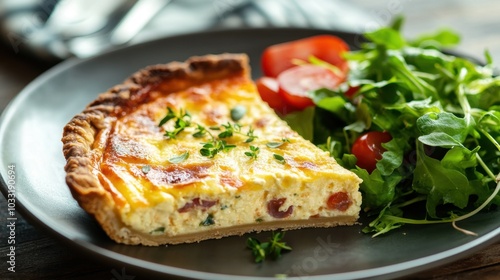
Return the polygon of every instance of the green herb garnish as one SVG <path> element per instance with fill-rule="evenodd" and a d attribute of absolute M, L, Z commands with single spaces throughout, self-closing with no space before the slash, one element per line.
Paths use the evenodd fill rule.
<path fill-rule="evenodd" d="M 245 143 L 249 143 L 253 141 L 257 138 L 259 138 L 254 134 L 254 130 L 250 127 L 248 131 L 245 135 L 248 137 L 245 141 Z"/>
<path fill-rule="evenodd" d="M 282 138 L 282 141 L 280 142 L 270 142 L 266 143 L 266 146 L 270 148 L 278 148 L 284 144 L 286 143 L 290 143 L 290 140 L 287 138 Z"/>
<path fill-rule="evenodd" d="M 205 136 L 207 133 L 207 132 L 206 128 L 198 124 L 197 125 L 197 129 L 193 135 L 193 137 L 197 138 L 201 138 Z"/>
<path fill-rule="evenodd" d="M 235 134 L 243 135 L 249 137 L 243 142 L 246 143 L 252 142 L 257 137 L 254 133 L 254 131 L 250 126 L 245 134 L 240 124 L 229 122 L 220 126 L 212 126 L 208 129 L 201 125 L 191 122 L 191 115 L 186 111 L 181 108 L 179 112 L 175 112 L 172 108 L 168 107 L 166 116 L 162 118 L 159 124 L 160 127 L 166 124 L 170 121 L 174 121 L 174 130 L 166 130 L 164 135 L 169 139 L 174 139 L 189 126 L 196 125 L 196 129 L 192 135 L 193 137 L 198 138 L 210 137 L 210 141 L 204 143 L 200 151 L 201 155 L 211 158 L 215 157 L 220 152 L 229 150 L 237 146 L 234 144 L 228 144 L 226 140 L 221 140 L 224 139 L 231 138 Z M 183 161 L 188 158 L 188 154 L 184 154 L 169 160 L 172 163 L 178 163 Z M 215 135 L 209 131 L 223 131 Z"/>
<path fill-rule="evenodd" d="M 259 147 L 254 146 L 250 146 L 250 151 L 245 152 L 245 155 L 251 158 L 252 159 L 257 159 L 258 154 L 260 149 L 259 148 Z"/>
<path fill-rule="evenodd" d="M 204 221 L 200 222 L 200 226 L 207 226 L 214 225 L 215 223 L 214 218 L 212 214 L 208 214 L 208 215 Z"/>
<path fill-rule="evenodd" d="M 284 164 L 286 163 L 285 158 L 282 156 L 278 154 L 273 154 L 273 156 L 279 163 Z"/>
<path fill-rule="evenodd" d="M 169 162 L 173 164 L 175 164 L 180 163 L 184 161 L 189 157 L 189 153 L 187 152 L 184 153 L 178 156 L 168 159 Z"/>
<path fill-rule="evenodd" d="M 174 112 L 169 106 L 166 111 L 168 111 L 166 116 L 160 121 L 159 125 L 160 127 L 162 126 L 171 120 L 174 120 L 174 130 L 170 131 L 165 131 L 164 135 L 170 139 L 175 139 L 178 134 L 191 125 L 191 117 L 189 113 L 188 112 L 181 109 L 178 113 Z"/>
<path fill-rule="evenodd" d="M 215 157 L 219 152 L 223 151 L 227 151 L 236 147 L 236 145 L 230 144 L 226 144 L 228 143 L 224 140 L 217 139 L 215 140 L 210 141 L 212 142 L 203 143 L 203 147 L 200 151 L 201 155 L 211 158 Z"/>
<path fill-rule="evenodd" d="M 258 263 L 262 262 L 268 257 L 275 260 L 281 257 L 283 251 L 290 251 L 293 249 L 285 243 L 287 242 L 281 242 L 285 234 L 284 232 L 273 232 L 269 242 L 264 242 L 262 243 L 258 240 L 254 238 L 247 238 L 247 248 L 251 249 L 254 257 L 254 261 Z"/>
<path fill-rule="evenodd" d="M 165 227 L 159 227 L 155 229 L 151 231 L 150 230 L 150 234 L 154 235 L 156 234 L 160 234 L 164 233 L 165 229 Z"/>
<path fill-rule="evenodd" d="M 242 130 L 242 126 L 236 123 L 235 124 L 227 123 L 220 126 L 224 129 L 219 128 L 219 130 L 223 130 L 222 132 L 218 134 L 218 138 L 222 138 L 220 139 L 232 137 L 235 134 L 243 135 L 249 137 L 243 142 L 248 143 L 249 143 L 258 137 L 254 134 L 254 131 L 250 126 L 245 134 Z"/>

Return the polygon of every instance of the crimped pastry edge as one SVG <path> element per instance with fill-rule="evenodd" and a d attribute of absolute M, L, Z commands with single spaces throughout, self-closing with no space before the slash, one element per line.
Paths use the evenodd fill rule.
<path fill-rule="evenodd" d="M 149 66 L 133 74 L 121 84 L 117 85 L 102 93 L 81 112 L 72 118 L 63 129 L 63 135 L 61 140 L 63 144 L 63 153 L 66 159 L 66 182 L 73 196 L 84 210 L 95 218 L 109 237 L 119 243 L 132 244 L 157 245 L 171 243 L 168 238 L 151 240 L 145 235 L 130 230 L 123 224 L 115 206 L 114 200 L 102 184 L 94 171 L 98 168 L 99 160 L 102 156 L 103 147 L 97 149 L 95 145 L 105 145 L 105 143 L 96 143 L 98 133 L 108 133 L 115 119 L 124 114 L 136 105 L 146 101 L 151 88 L 161 88 L 161 92 L 166 94 L 182 90 L 201 83 L 237 76 L 249 77 L 248 57 L 244 54 L 219 54 L 193 57 L 184 62 L 174 62 Z"/>

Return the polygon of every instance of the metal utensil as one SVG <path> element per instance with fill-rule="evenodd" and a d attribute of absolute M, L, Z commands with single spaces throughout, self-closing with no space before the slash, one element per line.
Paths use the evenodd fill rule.
<path fill-rule="evenodd" d="M 172 0 L 139 0 L 129 11 L 122 19 L 119 23 L 114 29 L 111 33 L 110 38 L 110 43 L 115 45 L 119 45 L 127 43 L 139 33 L 144 27 L 164 6 L 168 5 Z"/>

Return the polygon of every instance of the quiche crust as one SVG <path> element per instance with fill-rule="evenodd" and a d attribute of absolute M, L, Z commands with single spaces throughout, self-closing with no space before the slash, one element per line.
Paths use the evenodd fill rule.
<path fill-rule="evenodd" d="M 134 74 L 122 83 L 101 94 L 65 126 L 62 139 L 65 160 L 66 181 L 74 197 L 82 208 L 95 218 L 109 237 L 119 243 L 151 245 L 186 243 L 256 231 L 310 227 L 327 227 L 339 225 L 351 225 L 357 221 L 362 197 L 358 190 L 361 180 L 351 172 L 340 167 L 333 158 L 296 134 L 258 97 L 249 76 L 248 57 L 242 54 L 221 54 L 193 57 L 184 62 L 175 62 L 150 66 Z M 192 104 L 204 103 L 206 109 L 233 95 L 241 94 L 258 121 L 250 119 L 252 125 L 261 125 L 262 133 L 292 139 L 283 150 L 265 149 L 265 142 L 261 142 L 260 165 L 255 164 L 237 148 L 228 153 L 220 152 L 222 162 L 199 155 L 193 138 L 179 139 L 158 139 L 167 128 L 158 126 L 157 106 L 147 106 L 155 103 L 176 107 L 184 95 L 198 100 Z M 189 162 L 182 165 L 171 164 L 158 157 L 164 151 L 157 147 L 164 147 L 171 153 L 190 149 Z M 226 109 L 205 111 L 207 127 L 211 122 L 220 126 L 227 118 L 221 115 Z M 329 200 L 339 192 L 345 201 L 339 209 L 329 209 Z M 277 153 L 284 153 L 286 164 L 276 163 L 272 156 Z M 211 100 L 214 91 L 219 93 L 218 100 Z M 203 224 L 215 215 L 217 221 Z M 126 179 L 131 173 L 134 177 L 129 183 Z M 248 92 L 256 95 L 246 100 Z M 141 166 L 149 169 L 141 173 Z M 271 141 L 262 135 L 262 141 Z M 251 144 L 240 144 L 247 148 Z"/>

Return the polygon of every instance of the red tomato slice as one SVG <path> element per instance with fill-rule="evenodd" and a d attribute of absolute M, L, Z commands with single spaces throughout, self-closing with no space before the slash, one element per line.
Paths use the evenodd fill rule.
<path fill-rule="evenodd" d="M 308 92 L 314 90 L 322 88 L 336 88 L 342 81 L 342 77 L 339 76 L 326 68 L 319 66 L 308 64 L 304 65 L 296 66 L 285 71 L 280 74 L 277 79 L 279 86 L 279 92 L 283 97 L 287 103 L 299 109 L 303 109 L 309 106 L 313 106 L 314 104 L 312 100 L 308 96 Z"/>
<path fill-rule="evenodd" d="M 297 110 L 297 109 L 288 104 L 282 96 L 278 93 L 279 87 L 278 82 L 275 78 L 265 77 L 261 77 L 256 81 L 256 85 L 259 93 L 263 101 L 267 102 L 269 106 L 275 110 L 278 113 L 282 115 L 286 115 L 286 114 Z"/>
<path fill-rule="evenodd" d="M 343 73 L 347 73 L 348 69 L 347 63 L 342 57 L 342 53 L 349 51 L 348 45 L 341 39 L 335 36 L 329 35 L 319 35 L 311 37 L 279 44 L 273 45 L 265 49 L 261 58 L 261 64 L 263 72 L 265 76 L 276 77 L 285 70 L 297 66 L 291 62 L 295 59 L 299 59 L 307 62 L 310 56 L 314 56 L 339 68 Z"/>
<path fill-rule="evenodd" d="M 365 134 L 361 135 L 354 143 L 352 147 L 352 153 L 356 156 L 357 160 L 356 165 L 367 170 L 370 174 L 376 167 L 376 162 L 382 158 L 382 154 L 386 151 L 381 144 L 384 143 L 389 142 L 392 138 L 388 132 L 370 131 Z"/>

